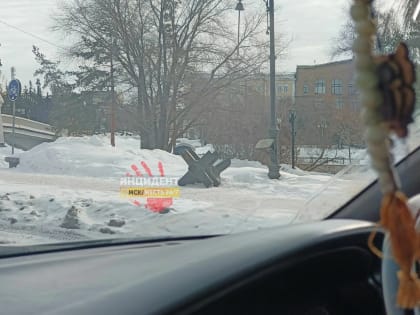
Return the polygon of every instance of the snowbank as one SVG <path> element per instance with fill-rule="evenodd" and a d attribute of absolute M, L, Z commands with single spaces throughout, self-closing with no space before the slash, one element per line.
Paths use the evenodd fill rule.
<path fill-rule="evenodd" d="M 132 137 L 116 137 L 116 147 L 110 146 L 109 137 L 99 135 L 88 137 L 62 137 L 51 143 L 44 143 L 36 147 L 29 151 L 23 152 L 18 155 L 21 160 L 17 170 L 24 172 L 30 172 L 61 175 L 98 177 L 105 178 L 119 178 L 123 176 L 128 172 L 133 173 L 131 169 L 132 164 L 139 165 L 143 161 L 147 163 L 153 172 L 157 172 L 157 166 L 159 161 L 163 163 L 166 175 L 171 176 L 181 176 L 186 170 L 185 164 L 181 157 L 169 153 L 161 150 L 141 150 L 139 147 L 139 139 Z"/>
<path fill-rule="evenodd" d="M 346 201 L 370 181 L 370 177 L 352 176 L 343 172 L 340 177 L 303 171 L 286 165 L 281 165 L 281 178 L 277 180 L 267 179 L 267 168 L 258 162 L 233 159 L 230 167 L 222 173 L 222 186 L 207 189 L 200 185 L 181 187 L 181 196 L 174 199 L 172 209 L 166 214 L 156 214 L 145 208 L 143 199 L 140 206 L 136 206 L 130 201 L 119 196 L 119 179 L 129 171 L 132 175 L 131 165 L 135 164 L 144 175 L 140 162 L 147 162 L 153 173 L 157 171 L 158 162 L 162 162 L 167 175 L 179 178 L 187 171 L 187 166 L 181 157 L 159 150 L 139 150 L 139 138 L 118 136 L 115 148 L 110 146 L 108 136 L 87 137 L 63 137 L 52 143 L 44 143 L 26 152 L 20 152 L 21 164 L 15 169 L 0 169 L 0 242 L 17 244 L 123 236 L 142 236 L 187 235 L 230 233 L 288 224 L 300 220 L 320 219 Z M 211 147 L 196 147 L 203 150 Z"/>

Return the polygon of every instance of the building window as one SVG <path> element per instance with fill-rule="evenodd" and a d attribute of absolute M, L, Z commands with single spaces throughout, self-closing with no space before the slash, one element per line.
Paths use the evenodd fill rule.
<path fill-rule="evenodd" d="M 303 87 L 303 92 L 304 94 L 308 94 L 309 92 L 309 88 L 307 84 L 306 83 Z"/>
<path fill-rule="evenodd" d="M 339 95 L 343 94 L 342 84 L 342 80 L 332 80 L 331 89 L 331 93 L 334 95 Z"/>
<path fill-rule="evenodd" d="M 325 84 L 325 80 L 317 80 L 315 83 L 315 94 L 325 94 L 326 89 Z"/>
<path fill-rule="evenodd" d="M 356 86 L 355 88 L 354 84 L 350 83 L 348 86 L 348 94 L 351 95 L 355 95 L 359 94 L 357 92 Z"/>
<path fill-rule="evenodd" d="M 336 102 L 336 108 L 339 109 L 343 109 L 344 105 L 344 103 L 341 97 L 337 97 Z"/>
<path fill-rule="evenodd" d="M 286 85 L 280 85 L 278 86 L 277 87 L 277 93 L 287 93 L 288 91 L 288 86 Z"/>

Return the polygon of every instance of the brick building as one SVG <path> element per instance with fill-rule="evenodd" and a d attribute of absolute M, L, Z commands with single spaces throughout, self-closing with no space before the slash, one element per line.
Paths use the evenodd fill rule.
<path fill-rule="evenodd" d="M 249 139 L 258 135 L 258 139 L 267 137 L 269 125 L 270 111 L 270 85 L 269 74 L 259 73 L 248 77 L 224 84 L 223 80 L 218 84 L 224 88 L 216 88 L 215 93 L 211 94 L 209 98 L 204 101 L 201 92 L 199 99 L 202 103 L 198 106 L 195 106 L 191 114 L 194 115 L 196 111 L 200 112 L 204 109 L 203 121 L 207 122 L 208 127 L 213 128 L 217 135 L 211 141 L 221 140 L 221 135 L 224 128 L 229 129 L 226 133 L 228 138 L 232 136 L 233 132 L 228 128 L 233 128 L 243 135 L 249 134 Z M 293 102 L 295 91 L 295 77 L 294 73 L 280 73 L 276 75 L 277 118 L 284 120 L 283 108 L 289 108 Z M 207 82 L 208 74 L 204 73 L 198 76 L 196 75 L 192 81 L 191 89 L 199 91 Z M 191 128 L 185 136 L 191 138 L 200 137 L 203 132 L 201 128 Z M 216 128 L 213 124 L 225 119 L 229 121 Z M 255 145 L 256 139 L 249 140 Z"/>
<path fill-rule="evenodd" d="M 276 83 L 275 87 L 276 91 L 277 118 L 279 128 L 285 130 L 280 130 L 280 134 L 279 134 L 281 142 L 287 141 L 281 137 L 288 133 L 288 113 L 295 101 L 295 94 L 296 78 L 295 73 L 276 73 Z M 259 102 L 253 104 L 260 112 L 269 117 L 270 115 L 270 78 L 269 74 L 259 74 L 248 78 L 245 82 L 246 87 L 246 95 L 260 96 Z M 263 128 L 268 128 L 267 126 L 263 126 Z"/>
<path fill-rule="evenodd" d="M 276 98 L 279 99 L 289 98 L 293 100 L 295 95 L 295 73 L 280 73 L 276 75 Z M 256 93 L 264 96 L 269 97 L 270 89 L 270 79 L 269 74 L 259 74 L 254 76 L 247 78 L 244 83 L 248 89 L 248 93 Z"/>
<path fill-rule="evenodd" d="M 355 86 L 353 60 L 346 60 L 317 65 L 305 66 L 297 66 L 296 75 L 295 107 L 297 112 L 297 140 L 299 144 L 306 145 L 362 145 L 362 139 L 361 133 L 362 125 L 359 116 L 360 109 L 359 96 Z"/>

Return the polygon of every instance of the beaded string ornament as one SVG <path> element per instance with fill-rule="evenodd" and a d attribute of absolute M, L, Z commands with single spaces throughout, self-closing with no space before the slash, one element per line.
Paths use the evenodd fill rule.
<path fill-rule="evenodd" d="M 374 56 L 374 37 L 376 33 L 376 25 L 372 13 L 372 0 L 354 0 L 351 10 L 351 15 L 355 23 L 357 36 L 354 42 L 353 49 L 355 56 L 355 64 L 357 76 L 356 81 L 361 94 L 361 101 L 363 109 L 362 117 L 366 127 L 365 138 L 373 167 L 377 173 L 383 196 L 380 214 L 380 224 L 389 234 L 393 256 L 401 269 L 398 273 L 399 287 L 397 294 L 397 304 L 403 308 L 413 308 L 420 303 L 420 281 L 416 273 L 412 271 L 414 264 L 420 257 L 420 238 L 415 229 L 415 219 L 412 215 L 407 205 L 407 198 L 400 190 L 398 178 L 394 171 L 392 154 L 390 153 L 391 145 L 389 137 L 391 133 L 403 138 L 408 135 L 408 124 L 413 121 L 412 117 L 415 103 L 415 93 L 412 86 L 415 80 L 414 64 L 409 60 L 408 47 L 401 42 L 393 54 L 382 56 Z M 370 238 L 370 246 L 374 252 L 381 254 L 373 245 L 372 238 Z"/>

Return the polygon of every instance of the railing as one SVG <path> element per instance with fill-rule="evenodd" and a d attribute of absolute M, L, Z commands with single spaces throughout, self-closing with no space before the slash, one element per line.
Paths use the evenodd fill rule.
<path fill-rule="evenodd" d="M 297 153 L 298 157 L 296 162 L 300 164 L 304 164 L 308 165 L 316 163 L 317 164 L 340 165 L 350 165 L 348 164 L 357 165 L 363 163 L 360 153 L 361 148 L 355 147 L 351 147 L 350 157 L 348 153 L 348 148 L 344 148 L 340 149 L 334 146 L 326 148 L 321 148 L 315 145 L 301 145 L 296 148 Z"/>
<path fill-rule="evenodd" d="M 53 127 L 50 125 L 43 123 L 24 118 L 20 117 L 15 117 L 15 128 L 20 129 L 28 130 L 29 131 L 36 132 L 50 136 L 55 136 L 55 132 Z M 2 117 L 3 127 L 8 129 L 12 127 L 13 121 L 13 116 L 5 114 L 2 114 Z"/>
<path fill-rule="evenodd" d="M 361 161 L 360 159 L 352 159 L 340 157 L 332 158 L 325 157 L 327 158 L 309 157 L 306 157 L 302 158 L 297 158 L 297 163 L 300 164 L 312 164 L 316 162 L 318 164 L 339 165 L 343 165 L 354 164 L 358 165 L 362 162 Z"/>

